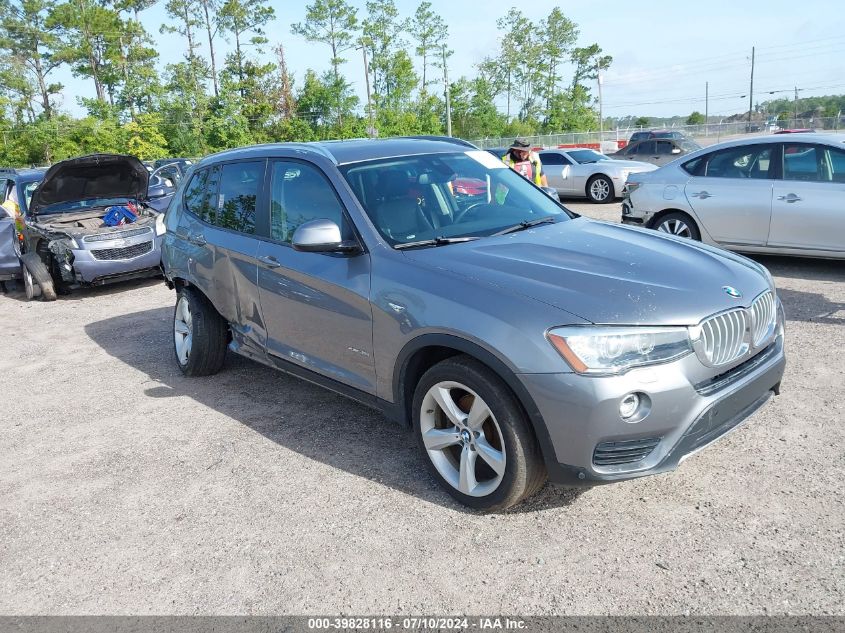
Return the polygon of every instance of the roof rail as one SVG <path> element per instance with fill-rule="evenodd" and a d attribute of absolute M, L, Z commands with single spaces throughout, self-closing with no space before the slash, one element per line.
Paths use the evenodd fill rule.
<path fill-rule="evenodd" d="M 432 135 L 411 135 L 403 138 L 407 138 L 423 140 L 428 140 L 446 142 L 474 149 L 478 149 L 478 147 L 468 141 L 455 137 Z"/>

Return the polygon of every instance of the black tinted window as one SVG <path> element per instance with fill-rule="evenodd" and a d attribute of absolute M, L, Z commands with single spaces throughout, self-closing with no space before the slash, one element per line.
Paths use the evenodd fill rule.
<path fill-rule="evenodd" d="M 550 152 L 551 153 L 540 153 L 541 164 L 546 165 L 552 166 L 565 164 L 563 156 L 559 154 Z"/>
<path fill-rule="evenodd" d="M 674 144 L 668 141 L 657 141 L 656 144 L 656 153 L 664 155 L 671 154 L 673 149 L 675 148 Z"/>
<path fill-rule="evenodd" d="M 219 192 L 216 203 L 217 217 L 215 224 L 220 227 L 244 233 L 253 234 L 255 229 L 256 202 L 264 177 L 264 161 L 253 161 L 224 164 L 221 171 Z"/>
<path fill-rule="evenodd" d="M 287 162 L 273 162 L 271 182 L 271 235 L 274 240 L 290 243 L 294 233 L 301 224 L 316 219 L 328 219 L 340 226 L 343 239 L 349 239 L 350 231 L 345 221 L 342 206 L 326 177 L 316 168 L 305 163 Z"/>
<path fill-rule="evenodd" d="M 685 171 L 692 175 L 699 175 L 702 170 L 706 160 L 707 156 L 700 156 L 683 164 L 682 166 Z"/>
<path fill-rule="evenodd" d="M 655 141 L 644 141 L 639 144 L 635 149 L 635 153 L 640 154 L 655 154 Z"/>

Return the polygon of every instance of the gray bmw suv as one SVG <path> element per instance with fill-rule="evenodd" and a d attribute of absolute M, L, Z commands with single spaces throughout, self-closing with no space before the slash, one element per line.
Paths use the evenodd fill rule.
<path fill-rule="evenodd" d="M 392 139 L 256 146 L 220 153 L 198 162 L 183 181 L 167 213 L 163 257 L 167 283 L 177 291 L 173 323 L 175 359 L 183 373 L 198 377 L 220 371 L 227 349 L 324 386 L 373 407 L 411 427 L 433 476 L 458 500 L 477 509 L 496 510 L 511 506 L 537 491 L 546 480 L 571 485 L 607 483 L 674 469 L 682 460 L 736 427 L 778 391 L 784 369 L 783 314 L 771 277 L 764 267 L 739 255 L 654 232 L 576 217 L 490 154 L 447 139 Z"/>

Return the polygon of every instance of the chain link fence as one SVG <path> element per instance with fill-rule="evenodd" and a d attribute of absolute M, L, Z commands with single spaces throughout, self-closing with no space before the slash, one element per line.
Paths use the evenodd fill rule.
<path fill-rule="evenodd" d="M 704 145 L 710 144 L 740 136 L 769 134 L 782 129 L 811 129 L 821 132 L 845 131 L 845 117 L 808 117 L 783 120 L 772 123 L 765 121 L 738 121 L 678 126 L 667 128 L 652 127 L 648 128 L 635 127 L 619 128 L 610 130 L 539 135 L 521 137 L 533 145 L 539 147 L 557 147 L 563 145 L 590 146 L 606 149 L 623 146 L 635 131 L 651 129 L 668 129 L 681 132 Z M 483 149 L 509 147 L 513 141 L 513 137 L 475 139 L 470 142 Z"/>

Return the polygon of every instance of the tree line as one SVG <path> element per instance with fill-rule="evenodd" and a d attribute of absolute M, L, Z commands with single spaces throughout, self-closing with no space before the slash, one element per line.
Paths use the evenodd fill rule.
<path fill-rule="evenodd" d="M 424 0 L 411 15 L 401 15 L 393 0 L 367 0 L 363 11 L 344 0 L 312 0 L 290 34 L 323 45 L 329 69 L 321 74 L 308 67 L 298 83 L 286 61 L 287 38 L 272 43 L 267 34 L 276 12 L 267 0 L 165 0 L 167 22 L 154 30 L 179 36 L 183 49 L 159 71 L 160 52 L 145 14 L 158 0 L 0 0 L 0 165 L 46 164 L 74 155 L 98 151 L 131 152 L 145 159 L 169 156 L 195 156 L 252 143 L 360 137 L 376 132 L 381 136 L 445 133 L 446 126 L 445 82 L 453 52 L 449 47 L 449 23 Z M 579 46 L 579 27 L 557 7 L 536 23 L 514 8 L 497 21 L 499 47 L 475 66 L 473 75 L 449 79 L 453 133 L 465 139 L 595 129 L 598 125 L 591 88 L 598 74 L 613 61 L 597 44 Z M 57 98 L 66 88 L 54 79 L 62 66 L 93 88 L 93 98 L 77 98 L 88 115 L 75 118 L 57 106 Z M 354 74 L 364 76 L 364 55 L 372 100 L 361 103 L 344 68 L 362 69 Z M 355 56 L 361 64 L 344 65 Z"/>

